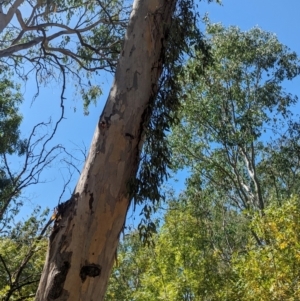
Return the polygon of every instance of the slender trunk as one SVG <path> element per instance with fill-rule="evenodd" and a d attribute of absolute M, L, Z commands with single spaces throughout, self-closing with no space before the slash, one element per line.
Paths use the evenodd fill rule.
<path fill-rule="evenodd" d="M 100 118 L 94 136 L 88 157 L 72 198 L 59 206 L 55 224 L 50 239 L 47 257 L 36 297 L 38 301 L 52 300 L 89 301 L 103 300 L 107 285 L 120 235 L 125 219 L 130 200 L 128 195 L 127 184 L 136 174 L 138 168 L 140 151 L 142 145 L 143 128 L 148 118 L 148 104 L 156 93 L 157 82 L 161 73 L 166 33 L 170 26 L 176 0 L 135 0 L 116 74 L 106 105 Z"/>

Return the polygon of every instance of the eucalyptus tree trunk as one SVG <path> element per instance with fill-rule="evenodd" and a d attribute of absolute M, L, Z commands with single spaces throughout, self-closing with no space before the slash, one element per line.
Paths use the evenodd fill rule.
<path fill-rule="evenodd" d="M 49 243 L 49 247 L 46 261 L 36 296 L 36 300 L 90 301 L 103 300 L 113 264 L 121 230 L 123 226 L 130 201 L 128 193 L 128 182 L 135 177 L 139 163 L 139 158 L 143 142 L 143 128 L 147 123 L 149 112 L 149 103 L 156 94 L 157 84 L 162 68 L 166 34 L 171 24 L 171 19 L 176 0 L 135 0 L 128 27 L 113 84 L 105 107 L 97 125 L 87 160 L 78 183 L 71 199 L 59 206 Z"/>

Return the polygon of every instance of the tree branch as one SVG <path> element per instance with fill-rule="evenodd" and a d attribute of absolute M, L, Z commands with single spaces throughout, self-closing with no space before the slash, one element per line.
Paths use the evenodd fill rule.
<path fill-rule="evenodd" d="M 9 280 L 10 287 L 12 284 L 12 278 L 9 270 L 1 254 L 0 255 L 0 259 L 3 265 L 5 270 L 7 273 Z"/>
<path fill-rule="evenodd" d="M 3 31 L 11 21 L 15 13 L 18 8 L 24 1 L 25 0 L 16 0 L 11 6 L 8 11 L 7 14 L 4 14 L 2 9 L 2 5 L 1 3 L 0 16 L 0 33 L 4 32 Z"/>

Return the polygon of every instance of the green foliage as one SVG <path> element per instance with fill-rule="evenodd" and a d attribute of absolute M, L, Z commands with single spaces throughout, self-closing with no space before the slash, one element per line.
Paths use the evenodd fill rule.
<path fill-rule="evenodd" d="M 259 210 L 263 212 L 268 200 L 276 193 L 279 202 L 291 194 L 299 192 L 298 178 L 299 172 L 299 164 L 294 165 L 299 156 L 297 152 L 299 145 L 299 131 L 291 135 L 291 125 L 298 128 L 289 108 L 297 102 L 297 97 L 285 92 L 282 82 L 296 77 L 299 73 L 299 60 L 296 54 L 280 43 L 275 36 L 258 28 L 243 33 L 237 27 L 224 28 L 218 24 L 207 24 L 214 64 L 207 66 L 205 73 L 198 73 L 201 66 L 197 59 L 190 60 L 181 79 L 182 87 L 180 116 L 182 121 L 173 130 L 171 137 L 176 169 L 188 166 L 191 170 L 191 181 L 198 183 L 198 189 L 205 188 L 215 190 L 219 199 L 227 198 L 226 205 L 241 210 Z M 283 165 L 292 172 L 282 175 L 281 170 Z M 285 152 L 289 144 L 294 147 L 289 149 L 289 155 Z"/>
<path fill-rule="evenodd" d="M 170 202 L 168 211 L 165 217 L 165 222 L 160 231 L 154 247 L 153 254 L 150 258 L 151 267 L 143 278 L 143 293 L 145 292 L 144 298 L 140 298 L 140 300 L 225 300 L 230 300 L 232 276 L 230 272 L 229 267 L 220 255 L 221 253 L 218 248 L 217 242 L 212 239 L 213 232 L 209 218 L 204 218 L 198 213 L 203 213 L 202 208 L 196 207 L 184 198 L 179 201 L 175 201 Z"/>
<path fill-rule="evenodd" d="M 168 208 L 164 218 L 164 223 L 153 239 L 155 243 L 152 247 L 145 247 L 135 232 L 125 237 L 124 241 L 119 248 L 118 261 L 111 278 L 106 300 L 137 300 L 141 301 L 154 300 L 190 301 L 195 300 L 237 300 L 234 284 L 237 280 L 237 276 L 231 265 L 231 256 L 242 248 L 243 244 L 236 239 L 233 245 L 233 239 L 246 234 L 248 229 L 243 223 L 246 219 L 233 212 L 227 211 L 221 206 L 209 205 L 208 200 L 200 199 L 194 200 L 186 195 L 182 195 L 179 199 L 171 199 L 168 203 Z M 243 239 L 244 244 L 248 241 Z M 122 299 L 122 295 L 127 297 Z"/>
<path fill-rule="evenodd" d="M 147 272 L 149 258 L 151 255 L 151 248 L 143 248 L 138 232 L 133 232 L 129 235 L 126 235 L 119 247 L 114 269 L 110 278 L 110 284 L 106 293 L 105 301 L 111 300 L 121 301 L 140 300 L 135 297 L 143 288 L 141 280 Z"/>
<path fill-rule="evenodd" d="M 97 104 L 96 103 L 96 102 L 99 97 L 102 93 L 102 92 L 99 86 L 90 86 L 88 90 L 83 90 L 82 88 L 81 93 L 83 101 L 84 113 L 86 115 L 90 114 L 89 113 L 89 108 L 91 103 Z"/>
<path fill-rule="evenodd" d="M 20 105 L 22 99 L 21 95 L 19 91 L 19 87 L 14 84 L 9 78 L 6 70 L 0 70 L 0 155 L 5 153 L 10 154 L 17 153 L 22 154 L 22 143 L 19 138 L 19 128 L 22 118 L 18 110 L 19 110 L 18 106 Z M 5 75 L 3 74 L 5 71 Z"/>
<path fill-rule="evenodd" d="M 249 239 L 245 252 L 235 254 L 233 260 L 233 268 L 237 274 L 239 279 L 236 283 L 239 299 L 247 301 L 256 300 L 266 301 L 273 300 L 299 300 L 300 296 L 300 256 L 299 252 L 300 246 L 300 208 L 299 197 L 294 197 L 285 202 L 281 207 L 273 205 L 266 209 L 264 218 L 255 213 L 251 226 L 252 228 L 265 242 L 262 246 L 258 246 L 253 239 Z"/>
<path fill-rule="evenodd" d="M 222 207 L 210 203 L 208 199 L 193 198 L 187 195 L 183 195 L 178 199 L 169 199 L 167 211 L 163 218 L 164 222 L 153 239 L 154 243 L 151 247 L 145 247 L 136 232 L 127 235 L 119 248 L 117 264 L 113 272 L 106 298 L 108 300 L 170 300 L 174 301 L 189 300 L 234 300 L 235 294 L 233 283 L 237 280 L 236 275 L 230 264 L 232 253 L 240 250 L 247 241 L 245 237 L 247 230 L 245 223 L 246 219 L 242 216 L 238 216 L 235 212 L 231 212 Z M 242 235 L 244 239 L 239 240 Z M 122 299 L 122 295 L 127 297 Z"/>
<path fill-rule="evenodd" d="M 151 300 L 190 301 L 221 300 L 235 301 L 258 300 L 266 301 L 273 300 L 299 300 L 300 295 L 299 284 L 300 257 L 299 252 L 300 234 L 300 207 L 299 198 L 294 197 L 285 201 L 279 208 L 276 201 L 266 209 L 263 217 L 258 213 L 254 214 L 250 224 L 242 213 L 237 214 L 233 211 L 227 210 L 219 206 L 204 204 L 205 200 L 201 199 L 195 200 L 186 196 L 182 196 L 177 200 L 170 200 L 163 226 L 159 230 L 154 239 L 155 245 L 149 248 L 143 246 L 136 232 L 127 235 L 119 248 L 118 260 L 110 280 L 110 284 L 105 300 L 131 300 L 142 301 Z M 264 244 L 259 245 L 252 235 L 253 230 L 262 240 Z"/>
<path fill-rule="evenodd" d="M 0 166 L 0 222 L 1 228 L 9 220 L 10 216 L 8 213 L 9 206 L 14 199 L 19 194 L 19 190 L 15 188 L 17 180 L 14 175 L 8 172 L 6 167 L 7 163 L 7 156 L 12 155 L 22 155 L 25 149 L 26 141 L 20 139 L 20 135 L 19 128 L 22 118 L 19 112 L 19 108 L 22 98 L 18 86 L 13 83 L 9 77 L 10 74 L 6 68 L 0 70 L 0 159 L 1 157 Z M 15 207 L 10 209 L 16 209 Z"/>
<path fill-rule="evenodd" d="M 44 233 L 40 234 L 48 213 L 47 211 L 40 214 L 40 210 L 39 208 L 34 211 L 32 215 L 27 221 L 18 223 L 9 231 L 0 237 L 0 299 L 5 301 L 12 300 L 34 300 L 34 297 L 43 267 L 47 248 L 47 240 L 43 237 Z"/>
<path fill-rule="evenodd" d="M 300 185 L 299 144 L 300 130 L 299 121 L 289 112 L 298 99 L 284 90 L 283 82 L 299 75 L 299 60 L 297 55 L 281 44 L 276 37 L 257 28 L 245 33 L 234 27 L 226 29 L 221 26 L 207 23 L 208 33 L 207 48 L 214 61 L 203 68 L 202 53 L 197 53 L 177 75 L 175 79 L 181 83 L 181 89 L 176 90 L 177 97 L 181 97 L 180 108 L 175 116 L 182 121 L 172 128 L 170 140 L 174 157 L 172 164 L 176 169 L 188 168 L 190 173 L 184 194 L 168 201 L 162 225 L 152 237 L 152 248 L 145 248 L 135 232 L 128 235 L 120 248 L 118 264 L 115 268 L 106 300 L 122 300 L 122 292 L 127 300 L 237 300 L 299 300 L 299 205 Z M 143 210 L 147 219 L 158 206 L 146 206 Z M 150 171 L 146 175 L 151 179 Z M 141 228 L 146 233 L 148 228 Z"/>

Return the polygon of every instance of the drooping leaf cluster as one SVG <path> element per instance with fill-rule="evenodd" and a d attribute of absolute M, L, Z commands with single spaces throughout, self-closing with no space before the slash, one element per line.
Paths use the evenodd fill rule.
<path fill-rule="evenodd" d="M 152 232 L 155 232 L 155 225 L 151 220 L 151 213 L 155 211 L 157 205 L 164 197 L 160 189 L 162 184 L 168 177 L 168 170 L 171 165 L 171 153 L 167 138 L 167 134 L 172 126 L 178 122 L 178 118 L 177 113 L 180 107 L 180 88 L 178 84 L 178 78 L 183 71 L 183 65 L 188 56 L 192 55 L 194 50 L 202 54 L 201 65 L 204 70 L 211 60 L 209 50 L 209 45 L 207 45 L 205 38 L 197 26 L 197 15 L 194 9 L 194 1 L 188 0 L 180 0 L 177 3 L 172 20 L 172 24 L 169 30 L 166 34 L 166 39 L 164 43 L 165 48 L 163 52 L 163 70 L 158 85 L 154 88 L 155 96 L 150 101 L 147 109 L 144 127 L 145 140 L 141 156 L 141 160 L 138 175 L 131 188 L 135 204 L 143 204 L 142 214 L 143 218 L 139 228 L 142 240 L 149 241 Z"/>

